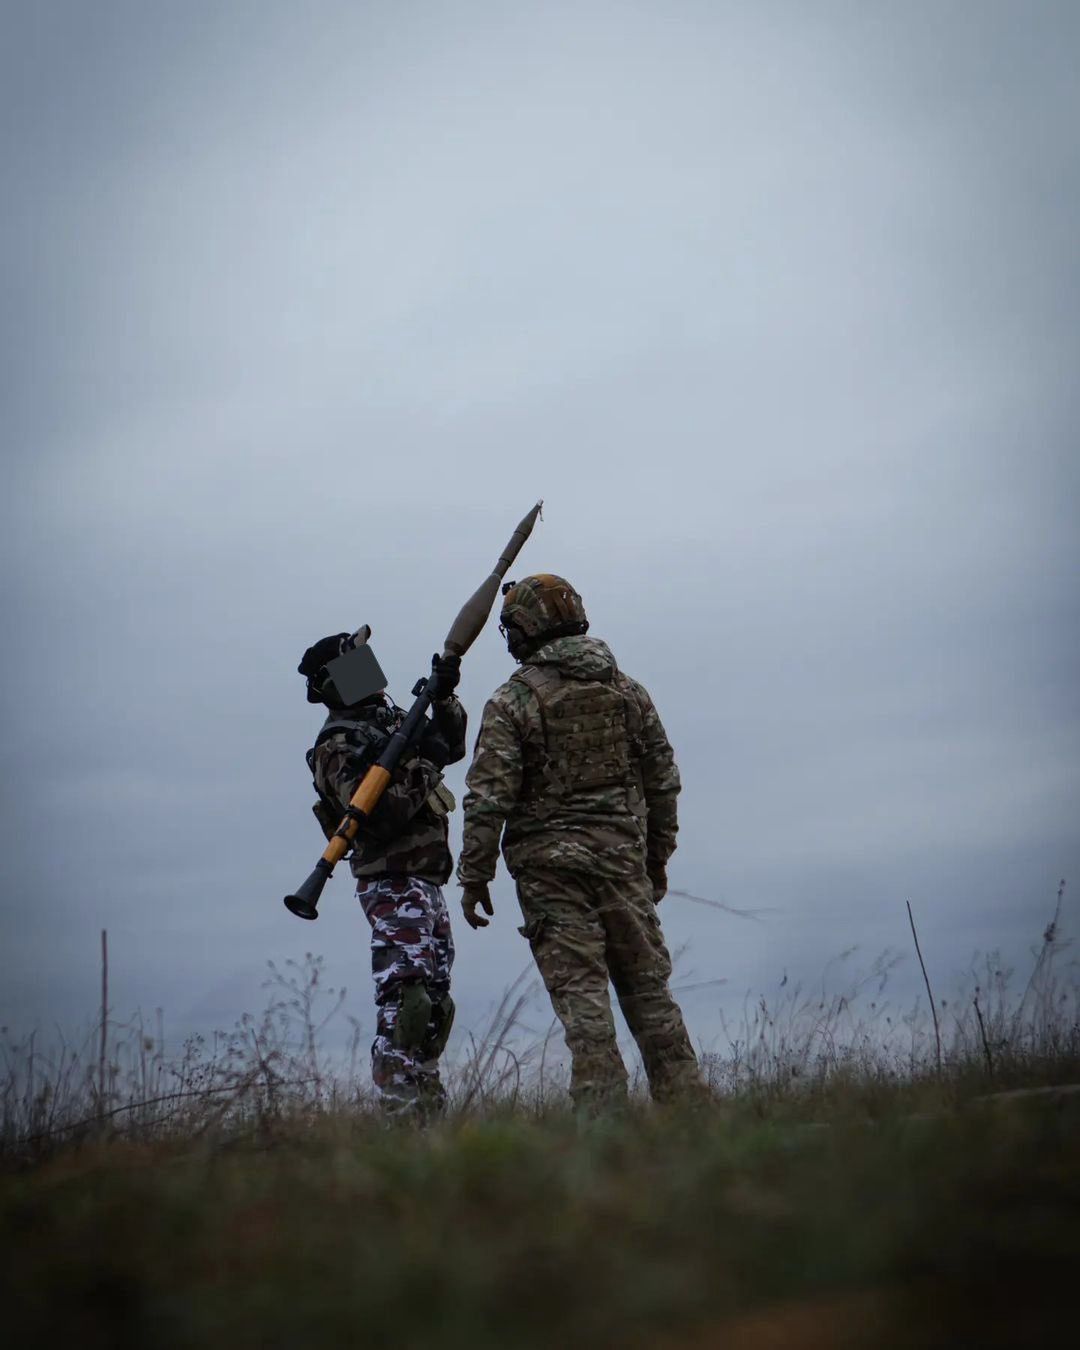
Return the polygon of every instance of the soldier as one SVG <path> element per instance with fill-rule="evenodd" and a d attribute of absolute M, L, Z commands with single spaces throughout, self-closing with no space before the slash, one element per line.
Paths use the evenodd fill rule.
<path fill-rule="evenodd" d="M 627 1073 L 618 1050 L 608 991 L 609 978 L 640 1050 L 654 1099 L 700 1098 L 705 1091 L 683 1019 L 667 985 L 672 968 L 655 907 L 667 891 L 666 864 L 675 847 L 679 777 L 670 745 L 647 690 L 619 670 L 608 646 L 586 636 L 589 627 L 580 597 L 564 578 L 544 573 L 505 586 L 500 628 L 520 668 L 487 702 L 466 785 L 463 844 L 458 869 L 464 916 L 472 928 L 485 927 L 493 910 L 488 888 L 496 869 L 500 837 L 507 866 L 515 880 L 527 937 L 572 1055 L 571 1096 L 585 1108 L 617 1106 L 627 1099 Z"/>
<path fill-rule="evenodd" d="M 377 1010 L 376 1036 L 372 1046 L 372 1076 L 382 1104 L 389 1113 L 427 1117 L 442 1110 L 446 1099 L 437 1068 L 453 1022 L 454 1004 L 449 991 L 454 948 L 442 887 L 452 872 L 446 820 L 455 800 L 442 783 L 442 768 L 465 757 L 466 712 L 452 691 L 460 679 L 460 658 L 435 658 L 432 671 L 439 688 L 427 726 L 413 754 L 402 761 L 355 843 L 349 860 L 359 899 L 372 929 L 372 962 Z M 297 670 L 307 677 L 307 700 L 326 704 L 329 714 L 307 758 L 319 801 L 314 810 L 329 839 L 345 814 L 359 782 L 405 714 L 380 691 L 346 708 L 327 672 L 326 663 L 371 636 L 366 625 L 357 633 L 328 636 L 306 650 Z"/>

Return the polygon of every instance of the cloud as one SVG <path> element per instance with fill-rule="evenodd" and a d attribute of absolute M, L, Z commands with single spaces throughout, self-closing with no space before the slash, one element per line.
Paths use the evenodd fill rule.
<path fill-rule="evenodd" d="M 365 620 L 401 699 L 518 517 L 540 495 L 549 508 L 522 564 L 572 575 L 600 632 L 655 695 L 684 767 L 683 831 L 673 875 L 691 892 L 784 913 L 760 931 L 693 906 L 664 909 L 671 943 L 735 992 L 786 968 L 808 970 L 851 942 L 904 945 L 904 897 L 925 908 L 925 944 L 954 966 L 977 944 L 1023 950 L 1078 849 L 1076 323 L 1080 113 L 1071 58 L 1079 23 L 1071 6 L 970 5 L 792 5 L 358 6 L 152 6 L 114 3 L 89 18 L 80 5 L 37 5 L 8 20 L 0 245 L 4 457 L 13 483 L 1 549 L 13 585 L 5 607 L 4 1020 L 73 1019 L 92 1007 L 97 929 L 115 934 L 117 996 L 196 1020 L 257 1002 L 260 962 L 320 945 L 365 1008 L 366 933 L 341 879 L 316 930 L 300 933 L 279 904 L 318 847 L 302 756 L 315 728 L 294 664 L 314 636 Z M 506 879 L 493 931 L 459 936 L 458 989 L 475 1016 L 524 963 Z M 471 653 L 462 686 L 474 722 L 508 662 L 491 630 Z M 694 1034 L 713 1034 L 718 994 L 687 995 Z"/>

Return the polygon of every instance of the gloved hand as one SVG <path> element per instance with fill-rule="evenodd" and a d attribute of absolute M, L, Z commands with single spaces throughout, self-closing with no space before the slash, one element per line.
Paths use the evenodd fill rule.
<path fill-rule="evenodd" d="M 653 899 L 655 904 L 659 904 L 666 894 L 668 887 L 666 868 L 663 864 L 655 863 L 648 863 L 646 870 L 653 887 Z"/>
<path fill-rule="evenodd" d="M 462 902 L 462 908 L 465 919 L 471 928 L 475 929 L 488 926 L 489 920 L 476 913 L 478 905 L 491 917 L 494 912 L 487 883 L 469 883 L 463 886 Z"/>
<path fill-rule="evenodd" d="M 460 681 L 460 673 L 461 657 L 455 655 L 445 656 L 435 653 L 432 658 L 432 673 L 433 699 L 441 701 L 449 697 Z"/>

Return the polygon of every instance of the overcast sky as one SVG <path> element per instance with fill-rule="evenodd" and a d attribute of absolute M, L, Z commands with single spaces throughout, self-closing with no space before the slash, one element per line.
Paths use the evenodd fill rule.
<path fill-rule="evenodd" d="M 94 1016 L 99 929 L 109 929 L 116 1013 L 163 1006 L 172 1029 L 226 1025 L 260 1005 L 265 962 L 319 951 L 369 1030 L 368 931 L 342 868 L 309 926 L 281 906 L 322 850 L 303 756 L 319 724 L 294 667 L 310 641 L 365 621 L 400 702 L 524 511 L 540 496 L 547 510 L 517 569 L 569 575 L 621 665 L 650 687 L 677 750 L 685 786 L 672 886 L 771 914 L 756 924 L 672 897 L 662 913 L 683 983 L 722 980 L 683 999 L 694 1038 L 715 1044 L 720 1012 L 857 944 L 856 962 L 911 946 L 903 902 L 912 901 L 933 976 L 947 988 L 979 948 L 1021 963 L 1049 917 L 1060 876 L 1080 887 L 1080 701 L 1077 696 L 1080 484 L 1080 8 L 1071 3 L 722 3 L 692 0 L 546 3 L 48 3 L 0 5 L 0 372 L 4 573 L 1 1023 L 26 1030 Z M 476 934 L 457 921 L 456 990 L 465 1031 L 528 961 L 510 880 L 499 872 L 494 927 Z M 461 692 L 476 728 L 485 697 L 512 669 L 493 622 L 468 657 Z M 915 993 L 910 957 L 895 978 Z"/>

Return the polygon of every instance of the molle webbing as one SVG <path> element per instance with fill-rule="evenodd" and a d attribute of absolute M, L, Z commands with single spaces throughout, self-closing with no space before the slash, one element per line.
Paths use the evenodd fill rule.
<path fill-rule="evenodd" d="M 377 723 L 363 722 L 358 718 L 338 717 L 331 715 L 324 723 L 317 736 L 312 751 L 316 750 L 324 741 L 335 735 L 343 735 L 349 745 L 368 755 L 373 763 L 388 740 L 388 732 Z"/>
<path fill-rule="evenodd" d="M 526 763 L 525 797 L 535 799 L 552 792 L 560 796 L 607 786 L 623 785 L 629 789 L 639 783 L 638 746 L 641 712 L 614 680 L 584 680 L 563 676 L 556 668 L 526 666 L 512 677 L 528 685 L 536 695 L 544 740 L 540 762 Z"/>
<path fill-rule="evenodd" d="M 326 838 L 331 840 L 338 832 L 343 816 L 351 813 L 351 807 L 343 811 L 342 806 L 320 790 L 315 772 L 314 754 L 324 742 L 333 736 L 341 735 L 350 747 L 359 753 L 364 770 L 374 762 L 388 738 L 387 733 L 376 727 L 376 736 L 365 736 L 357 718 L 337 717 L 331 714 L 318 733 L 315 743 L 306 753 L 308 766 L 312 773 L 313 785 L 318 801 L 312 806 L 312 810 Z"/>

